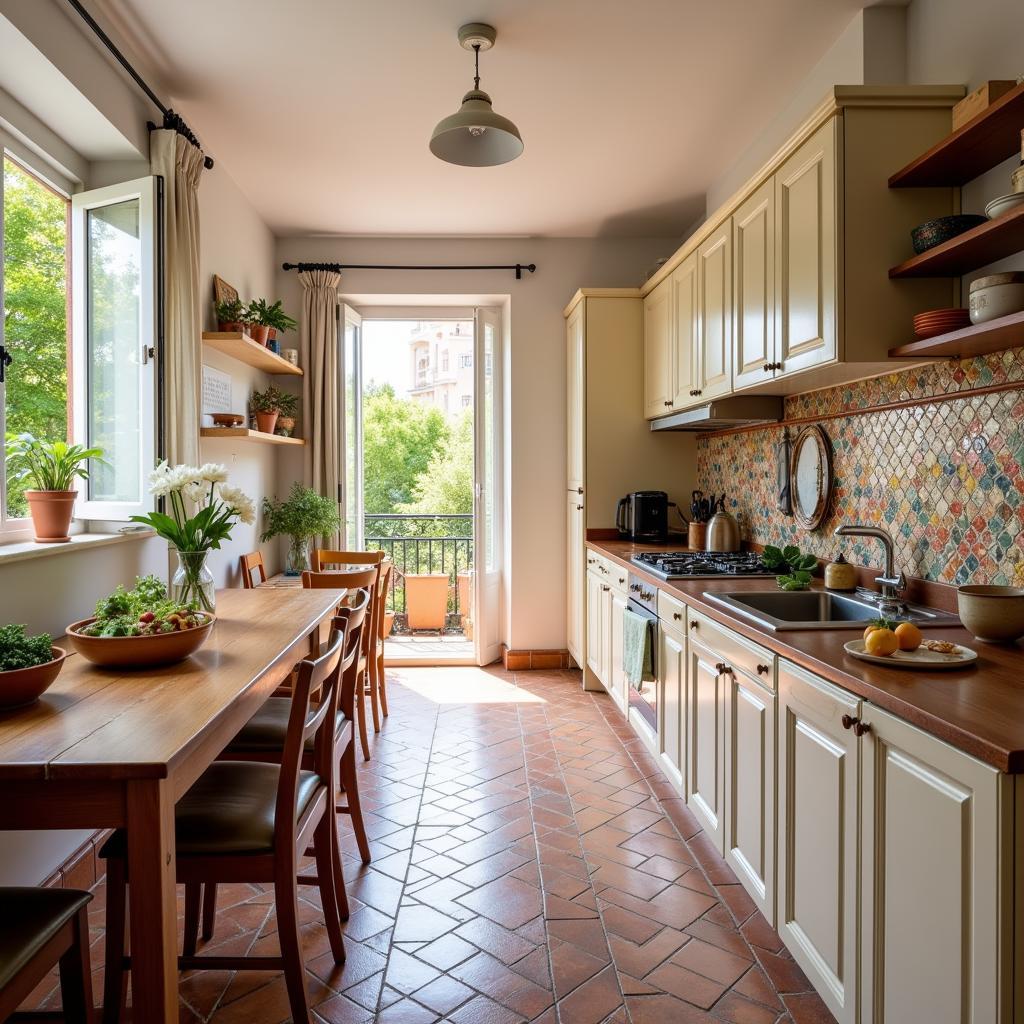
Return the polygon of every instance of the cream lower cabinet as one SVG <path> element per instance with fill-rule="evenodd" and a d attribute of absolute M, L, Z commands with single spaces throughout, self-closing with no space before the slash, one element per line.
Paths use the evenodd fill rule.
<path fill-rule="evenodd" d="M 724 847 L 724 771 L 725 767 L 724 748 L 727 691 L 729 679 L 719 655 L 691 635 L 688 641 L 685 713 L 687 754 L 686 759 L 686 802 L 706 832 L 721 851 Z"/>
<path fill-rule="evenodd" d="M 627 598 L 625 593 L 613 587 L 603 596 L 608 609 L 608 645 L 609 657 L 607 686 L 611 695 L 622 712 L 628 715 L 628 685 L 623 668 L 623 627 Z"/>
<path fill-rule="evenodd" d="M 577 582 L 585 579 L 584 562 L 585 543 L 584 508 L 582 497 L 574 490 L 567 495 L 567 535 L 568 541 L 567 564 L 568 569 L 567 648 L 578 666 L 584 664 L 583 648 L 585 629 L 585 598 L 582 586 Z"/>
<path fill-rule="evenodd" d="M 680 790 L 684 790 L 684 770 L 686 739 L 684 730 L 687 656 L 685 636 L 682 629 L 662 619 L 660 626 L 660 636 L 658 662 L 658 682 L 659 726 L 658 749 L 663 772 Z"/>
<path fill-rule="evenodd" d="M 603 589 L 607 585 L 596 571 L 588 569 L 586 577 L 586 669 L 603 682 L 606 672 L 605 636 L 603 629 L 602 599 Z"/>

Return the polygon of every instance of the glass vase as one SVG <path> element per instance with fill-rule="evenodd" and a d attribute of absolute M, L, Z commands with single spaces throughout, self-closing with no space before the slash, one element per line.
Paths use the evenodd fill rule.
<path fill-rule="evenodd" d="M 284 575 L 293 577 L 300 576 L 303 572 L 311 569 L 311 540 L 306 538 L 290 538 L 286 557 Z"/>
<path fill-rule="evenodd" d="M 215 585 L 213 576 L 206 564 L 210 550 L 191 552 L 176 550 L 178 564 L 170 586 L 170 598 L 182 606 L 192 605 L 200 610 L 213 613 L 215 605 Z"/>

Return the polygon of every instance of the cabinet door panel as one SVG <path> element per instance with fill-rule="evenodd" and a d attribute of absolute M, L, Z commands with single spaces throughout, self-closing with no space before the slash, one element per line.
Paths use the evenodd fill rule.
<path fill-rule="evenodd" d="M 725 856 L 746 889 L 770 923 L 775 924 L 775 694 L 738 672 L 730 676 L 726 739 L 726 792 L 727 820 Z"/>
<path fill-rule="evenodd" d="M 862 905 L 864 1020 L 873 1024 L 920 1020 L 935 1024 L 973 1024 L 1001 1020 L 999 1005 L 1001 944 L 999 940 L 999 788 L 1006 783 L 995 770 L 867 704 L 862 718 L 871 728 L 864 746 L 864 857 Z"/>
<path fill-rule="evenodd" d="M 684 408 L 698 400 L 690 392 L 697 387 L 696 366 L 698 362 L 699 326 L 698 262 L 696 253 L 691 253 L 673 273 L 669 280 L 672 296 L 672 349 L 670 362 L 672 379 L 670 394 L 674 408 Z"/>
<path fill-rule="evenodd" d="M 567 321 L 567 415 L 568 419 L 567 486 L 571 489 L 582 487 L 584 482 L 585 378 L 584 320 L 586 300 L 578 302 Z"/>
<path fill-rule="evenodd" d="M 683 731 L 683 715 L 686 661 L 686 637 L 662 624 L 659 667 L 659 685 L 661 689 L 659 708 L 661 719 L 659 733 L 659 746 L 663 771 L 681 789 L 683 785 L 683 773 L 685 742 Z"/>
<path fill-rule="evenodd" d="M 570 493 L 567 500 L 568 586 L 568 650 L 578 665 L 582 667 L 584 658 L 583 651 L 584 623 L 586 596 L 586 574 L 584 568 L 584 515 L 582 498 L 578 494 Z"/>
<path fill-rule="evenodd" d="M 696 388 L 700 391 L 700 400 L 704 401 L 730 392 L 732 387 L 732 328 L 733 310 L 732 287 L 732 223 L 731 219 L 716 230 L 698 249 L 700 350 Z"/>
<path fill-rule="evenodd" d="M 724 733 L 726 690 L 728 677 L 717 670 L 718 656 L 698 642 L 691 640 L 688 647 L 686 720 L 687 726 L 687 769 L 686 788 L 688 804 L 720 851 L 724 851 L 724 778 Z"/>
<path fill-rule="evenodd" d="M 609 678 L 608 683 L 611 694 L 620 708 L 625 713 L 628 706 L 626 689 L 627 685 L 623 668 L 623 623 L 627 600 L 625 595 L 613 589 L 611 593 L 611 616 L 609 642 Z"/>
<path fill-rule="evenodd" d="M 587 669 L 599 679 L 601 679 L 603 638 L 601 626 L 602 622 L 602 581 L 599 576 L 589 571 L 586 578 L 586 655 Z"/>
<path fill-rule="evenodd" d="M 775 272 L 774 267 L 775 227 L 774 206 L 775 202 L 774 183 L 769 179 L 734 213 L 734 294 L 735 298 L 734 391 L 775 377 L 774 369 L 764 369 L 775 362 Z"/>
<path fill-rule="evenodd" d="M 790 951 L 841 1024 L 855 1024 L 857 1010 L 858 800 L 859 746 L 854 732 L 842 726 L 842 715 L 858 716 L 859 700 L 790 663 L 781 660 L 779 675 L 779 884 L 778 929 Z"/>
<path fill-rule="evenodd" d="M 671 385 L 671 293 L 670 280 L 665 280 L 644 298 L 644 415 L 649 419 L 664 415 L 669 412 L 672 404 Z"/>
<path fill-rule="evenodd" d="M 777 229 L 776 235 L 777 313 L 776 332 L 778 356 L 784 374 L 833 361 L 837 356 L 837 210 L 836 155 L 838 124 L 830 121 L 804 143 L 782 166 L 775 176 Z"/>
<path fill-rule="evenodd" d="M 610 690 L 612 686 L 611 665 L 611 654 L 613 607 L 613 596 L 610 586 L 602 581 L 600 599 L 600 623 L 601 641 L 598 676 L 605 688 Z"/>

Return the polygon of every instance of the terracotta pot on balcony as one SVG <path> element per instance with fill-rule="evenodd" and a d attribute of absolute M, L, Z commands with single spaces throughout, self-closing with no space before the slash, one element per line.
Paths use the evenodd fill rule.
<path fill-rule="evenodd" d="M 384 611 L 383 636 L 386 637 L 390 636 L 394 625 L 395 617 L 395 611 Z"/>
<path fill-rule="evenodd" d="M 465 570 L 457 574 L 458 598 L 458 607 L 464 630 L 467 620 L 472 618 L 472 590 L 473 570 Z"/>
<path fill-rule="evenodd" d="M 405 579 L 408 625 L 411 630 L 442 630 L 445 625 L 447 611 L 449 580 L 448 574 L 406 574 Z"/>

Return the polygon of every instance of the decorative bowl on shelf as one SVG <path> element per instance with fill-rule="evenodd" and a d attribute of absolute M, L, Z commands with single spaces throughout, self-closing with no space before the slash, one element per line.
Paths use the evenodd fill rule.
<path fill-rule="evenodd" d="M 99 666 L 145 668 L 170 664 L 183 660 L 196 651 L 206 642 L 216 618 L 212 614 L 196 612 L 205 622 L 191 629 L 149 635 L 122 637 L 95 637 L 81 632 L 96 619 L 92 617 L 73 623 L 66 628 L 67 636 L 73 647 L 87 660 Z"/>
<path fill-rule="evenodd" d="M 950 308 L 923 312 L 913 316 L 913 326 L 915 334 L 920 338 L 926 338 L 968 327 L 971 323 L 969 310 L 965 308 Z"/>
<path fill-rule="evenodd" d="M 997 643 L 1012 643 L 1024 635 L 1024 588 L 993 585 L 970 585 L 958 587 L 958 613 L 965 628 L 981 641 Z"/>
<path fill-rule="evenodd" d="M 1000 274 L 988 275 L 974 280 L 969 286 L 969 302 L 971 323 L 978 324 L 1000 318 L 1024 310 L 1024 272 L 1005 272 Z"/>
<path fill-rule="evenodd" d="M 243 425 L 245 418 L 243 414 L 233 413 L 212 413 L 211 416 L 215 426 L 225 428 L 231 428 Z"/>
<path fill-rule="evenodd" d="M 924 223 L 913 229 L 911 233 L 912 243 L 915 253 L 919 255 L 961 234 L 987 222 L 986 216 L 971 214 L 960 214 L 941 217 Z"/>
<path fill-rule="evenodd" d="M 1001 196 L 986 204 L 985 209 L 986 214 L 989 219 L 995 219 L 1020 205 L 1024 204 L 1024 192 L 1017 192 Z"/>
<path fill-rule="evenodd" d="M 51 651 L 53 657 L 51 661 L 30 667 L 0 672 L 0 709 L 6 710 L 21 707 L 35 701 L 52 685 L 62 669 L 67 653 L 62 647 L 52 646 Z"/>

